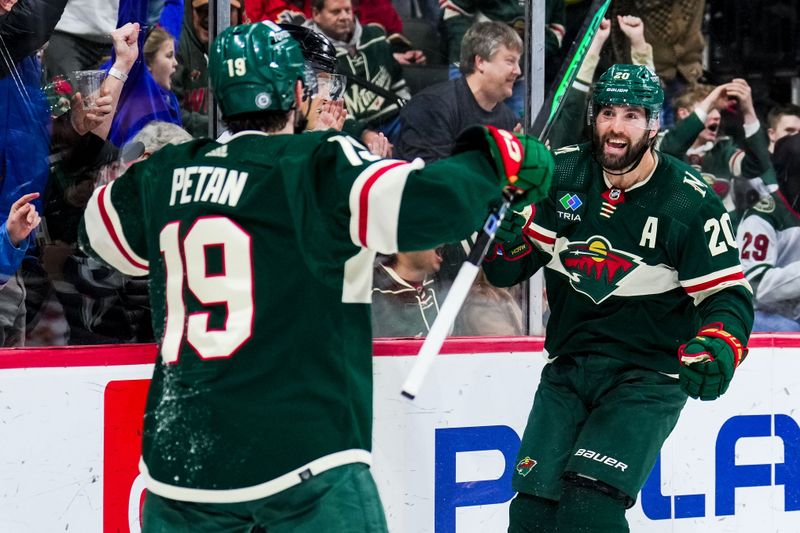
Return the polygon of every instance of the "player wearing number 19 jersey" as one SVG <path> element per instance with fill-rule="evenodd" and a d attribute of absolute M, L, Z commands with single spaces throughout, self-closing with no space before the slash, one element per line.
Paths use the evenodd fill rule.
<path fill-rule="evenodd" d="M 551 360 L 543 371 L 522 441 L 512 484 L 519 493 L 510 506 L 510 532 L 585 531 L 615 533 L 628 532 L 624 511 L 632 505 L 688 397 L 712 400 L 726 391 L 734 370 L 744 357 L 752 320 L 751 292 L 743 274 L 730 221 L 719 199 L 696 171 L 679 160 L 652 150 L 663 96 L 658 78 L 644 67 L 616 64 L 598 79 L 589 113 L 595 131 L 593 144 L 565 147 L 555 152 L 556 171 L 549 196 L 537 205 L 530 221 L 519 215 L 505 221 L 497 238 L 503 241 L 497 257 L 484 266 L 488 279 L 501 287 L 519 283 L 543 266 L 550 311 L 544 346 Z"/>
<path fill-rule="evenodd" d="M 303 63 L 297 43 L 276 25 L 262 23 L 228 28 L 215 42 L 209 60 L 210 75 L 226 121 L 234 135 L 224 143 L 198 140 L 161 150 L 112 183 L 95 191 L 85 213 L 81 239 L 84 249 L 129 275 L 150 275 L 154 328 L 161 347 L 146 406 L 141 469 L 148 489 L 144 526 L 159 531 L 250 531 L 252 527 L 298 532 L 385 531 L 386 527 L 376 490 L 366 467 L 371 462 L 372 378 L 370 301 L 374 254 L 431 248 L 439 243 L 459 240 L 477 229 L 513 174 L 515 186 L 534 201 L 545 193 L 552 169 L 552 157 L 538 141 L 494 130 L 454 157 L 434 165 L 379 159 L 350 137 L 333 131 L 292 135 L 294 121 L 307 112 Z"/>

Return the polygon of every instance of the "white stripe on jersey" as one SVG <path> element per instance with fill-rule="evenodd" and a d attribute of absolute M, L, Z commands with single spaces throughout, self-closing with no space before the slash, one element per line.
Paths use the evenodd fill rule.
<path fill-rule="evenodd" d="M 365 248 L 361 248 L 359 253 L 351 257 L 345 262 L 342 292 L 342 303 L 371 303 L 371 298 L 373 285 L 374 263 L 376 252 Z"/>
<path fill-rule="evenodd" d="M 652 265 L 638 262 L 636 268 L 627 276 L 620 281 L 615 289 L 606 296 L 603 300 L 611 296 L 622 297 L 632 297 L 666 293 L 679 287 L 678 275 L 675 269 L 664 264 Z M 561 252 L 567 249 L 570 242 L 566 237 L 559 237 L 556 241 L 555 245 L 550 247 L 551 259 L 545 267 L 560 273 L 574 281 L 578 281 L 573 273 L 569 273 L 565 268 L 561 259 Z M 541 241 L 536 241 L 536 245 L 542 246 Z M 537 229 L 544 229 L 537 225 Z"/>
<path fill-rule="evenodd" d="M 740 149 L 733 154 L 729 160 L 729 168 L 733 176 L 737 177 L 741 176 L 742 172 L 742 162 L 746 153 Z"/>
<path fill-rule="evenodd" d="M 683 286 L 689 296 L 693 297 L 695 305 L 699 305 L 707 297 L 727 287 L 741 285 L 750 290 L 750 285 L 744 278 L 741 266 L 732 267 L 690 280 L 680 281 L 677 270 L 673 267 L 663 264 L 651 265 L 638 261 L 636 268 L 619 282 L 616 288 L 605 297 L 629 297 L 662 294 Z M 552 233 L 539 226 L 531 224 L 525 234 L 533 236 L 535 244 L 551 254 L 551 258 L 546 267 L 576 281 L 575 274 L 568 272 L 562 263 L 561 254 L 570 243 L 566 237 L 558 237 L 553 245 L 546 248 L 546 243 Z"/>
<path fill-rule="evenodd" d="M 529 221 L 528 225 L 524 227 L 523 232 L 525 235 L 533 239 L 535 245 L 543 251 L 549 254 L 554 254 L 554 246 L 557 236 L 556 232 L 547 229 L 531 221 Z"/>
<path fill-rule="evenodd" d="M 717 271 L 698 277 L 681 281 L 681 285 L 687 288 L 712 284 L 714 280 L 716 280 L 738 274 L 743 274 L 743 269 L 739 264 L 728 268 Z"/>
<path fill-rule="evenodd" d="M 254 486 L 232 489 L 203 489 L 183 487 L 174 485 L 154 479 L 150 474 L 142 457 L 139 462 L 139 469 L 148 490 L 163 497 L 177 500 L 201 503 L 219 503 L 217 504 L 244 502 L 268 497 L 300 484 L 308 475 L 315 476 L 331 469 L 348 464 L 361 463 L 371 466 L 372 456 L 369 451 L 358 449 L 349 449 L 336 452 L 319 458 L 279 477 Z"/>
<path fill-rule="evenodd" d="M 357 246 L 371 249 L 387 255 L 398 252 L 398 222 L 401 199 L 408 175 L 411 171 L 424 168 L 425 163 L 417 157 L 412 163 L 396 160 L 381 160 L 367 167 L 355 180 L 350 191 L 349 204 L 351 214 L 350 223 L 350 233 L 352 242 Z"/>
<path fill-rule="evenodd" d="M 558 43 L 558 47 L 561 47 L 566 31 L 565 26 L 555 23 L 551 23 L 546 26 L 555 36 Z"/>
<path fill-rule="evenodd" d="M 110 199 L 113 182 L 106 185 L 96 189 L 88 203 L 84 214 L 85 222 L 85 227 L 90 244 L 94 251 L 107 263 L 124 274 L 134 276 L 143 276 L 149 273 L 149 262 L 135 253 L 125 237 L 119 216 Z"/>

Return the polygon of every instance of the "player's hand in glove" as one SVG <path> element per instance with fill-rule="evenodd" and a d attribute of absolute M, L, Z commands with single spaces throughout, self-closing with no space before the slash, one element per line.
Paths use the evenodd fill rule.
<path fill-rule="evenodd" d="M 478 150 L 483 152 L 497 171 L 503 191 L 513 194 L 512 208 L 519 208 L 536 202 L 546 196 L 549 190 L 554 167 L 552 155 L 542 143 L 532 137 L 503 130 L 490 126 L 476 126 L 467 129 L 460 135 L 453 150 L 454 154 L 470 150 Z"/>
<path fill-rule="evenodd" d="M 498 227 L 496 232 L 495 239 L 499 244 L 510 244 L 518 241 L 522 235 L 522 231 L 528 220 L 524 213 L 509 209 Z"/>
<path fill-rule="evenodd" d="M 678 354 L 680 365 L 679 376 L 681 389 L 693 398 L 698 398 L 705 401 L 716 399 L 726 392 L 731 381 L 736 367 L 746 358 L 747 350 L 737 338 L 721 328 L 722 324 L 716 323 L 701 328 L 698 335 L 685 344 L 679 347 Z"/>
<path fill-rule="evenodd" d="M 536 206 L 532 206 L 533 210 L 527 208 L 520 212 L 509 209 L 497 229 L 495 239 L 497 246 L 496 253 L 491 257 L 501 256 L 507 260 L 514 261 L 532 252 L 533 247 L 529 239 L 524 233 L 523 229 L 532 217 Z"/>

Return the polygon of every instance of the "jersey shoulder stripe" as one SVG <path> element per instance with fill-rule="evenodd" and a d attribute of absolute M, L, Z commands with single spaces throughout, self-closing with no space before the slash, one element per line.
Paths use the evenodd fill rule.
<path fill-rule="evenodd" d="M 463 8 L 451 0 L 439 0 L 440 8 L 444 13 L 446 19 L 458 15 L 468 16 L 472 17 L 473 13 L 467 11 Z"/>
<path fill-rule="evenodd" d="M 149 262 L 145 259 L 136 254 L 126 239 L 119 216 L 111 200 L 111 191 L 114 181 L 95 190 L 88 204 L 84 215 L 86 221 L 85 226 L 90 245 L 95 252 L 111 266 L 125 274 L 133 276 L 143 276 L 149 273 Z"/>
<path fill-rule="evenodd" d="M 381 160 L 367 167 L 354 181 L 349 194 L 350 220 L 350 233 L 352 242 L 357 246 L 388 254 L 397 252 L 398 221 L 403 193 L 408 176 L 412 171 L 422 169 L 425 165 L 421 158 L 410 163 L 396 160 Z"/>
<path fill-rule="evenodd" d="M 765 273 L 773 267 L 770 265 L 765 263 L 761 263 L 749 269 L 745 274 L 746 278 L 749 282 L 753 284 L 757 284 L 763 277 Z"/>

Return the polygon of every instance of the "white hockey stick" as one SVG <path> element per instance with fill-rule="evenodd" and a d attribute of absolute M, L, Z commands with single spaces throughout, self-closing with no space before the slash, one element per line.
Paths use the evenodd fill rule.
<path fill-rule="evenodd" d="M 420 350 L 413 366 L 402 387 L 402 395 L 410 399 L 415 399 L 426 376 L 470 290 L 487 252 L 494 239 L 496 230 L 514 199 L 512 192 L 504 193 L 503 203 L 489 214 L 481 232 L 467 259 L 462 265 L 440 310 Z M 565 92 L 573 82 L 582 61 L 612 0 L 595 0 L 589 11 L 594 14 L 586 19 L 582 31 L 573 43 L 570 50 L 571 60 L 563 65 L 560 74 L 556 79 L 560 81 L 544 104 L 533 127 L 534 130 L 541 128 L 538 134 L 539 140 L 544 141 L 552 125 L 558 116 Z"/>
<path fill-rule="evenodd" d="M 403 385 L 402 394 L 410 399 L 414 399 L 445 339 L 473 284 L 485 256 L 494 239 L 497 228 L 508 210 L 513 199 L 513 193 L 504 194 L 504 202 L 490 213 L 479 236 L 466 261 L 462 264 L 446 298 L 428 334 L 425 339 L 413 366 Z"/>

